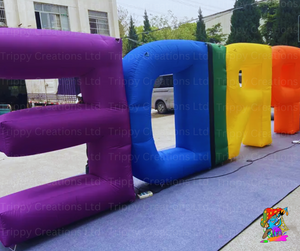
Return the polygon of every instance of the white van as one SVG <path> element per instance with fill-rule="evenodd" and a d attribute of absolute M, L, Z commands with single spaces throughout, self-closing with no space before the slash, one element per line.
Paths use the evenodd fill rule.
<path fill-rule="evenodd" d="M 159 114 L 163 114 L 168 112 L 170 110 L 174 110 L 174 89 L 173 78 L 173 74 L 168 74 L 170 75 L 162 75 L 157 78 L 155 82 L 153 91 L 152 96 L 152 109 L 153 109 L 157 110 Z M 239 82 L 241 88 L 242 86 L 242 71 L 239 71 Z"/>
<path fill-rule="evenodd" d="M 153 91 L 152 96 L 152 108 L 158 111 L 159 114 L 163 114 L 168 112 L 169 110 L 173 110 L 174 108 L 174 96 L 173 75 L 171 74 L 169 75 L 162 75 L 157 78 L 155 82 Z"/>

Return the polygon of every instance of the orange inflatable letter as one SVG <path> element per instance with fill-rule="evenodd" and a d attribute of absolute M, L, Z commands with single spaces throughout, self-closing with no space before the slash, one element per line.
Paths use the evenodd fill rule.
<path fill-rule="evenodd" d="M 272 49 L 273 64 L 272 91 L 272 105 L 275 111 L 274 114 L 274 130 L 276 133 L 293 134 L 299 131 L 300 107 L 300 49 L 295 47 L 287 46 L 274 46 Z"/>

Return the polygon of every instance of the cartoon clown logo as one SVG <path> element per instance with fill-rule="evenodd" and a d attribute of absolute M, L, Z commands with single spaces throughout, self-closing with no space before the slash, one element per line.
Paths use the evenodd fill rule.
<path fill-rule="evenodd" d="M 283 215 L 284 215 L 288 216 L 289 212 L 288 213 L 288 208 L 283 208 L 285 209 L 279 208 L 275 209 L 271 208 L 268 208 L 264 210 L 263 217 L 261 220 L 261 225 L 264 229 L 264 233 L 262 237 L 264 239 L 268 239 L 261 242 L 264 243 L 275 241 L 286 241 L 287 236 L 286 233 L 289 230 L 285 224 L 283 217 Z"/>

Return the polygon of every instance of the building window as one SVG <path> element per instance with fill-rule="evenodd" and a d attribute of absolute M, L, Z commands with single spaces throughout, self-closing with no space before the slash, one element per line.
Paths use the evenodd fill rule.
<path fill-rule="evenodd" d="M 6 23 L 6 18 L 4 5 L 4 1 L 2 0 L 0 0 L 0 26 L 4 26 L 8 25 Z"/>
<path fill-rule="evenodd" d="M 89 9 L 89 16 L 90 30 L 92 34 L 99 34 L 106 35 L 110 36 L 108 18 L 108 13 L 106 12 L 90 11 Z"/>
<path fill-rule="evenodd" d="M 37 27 L 39 29 L 43 29 L 62 30 L 69 31 L 70 29 L 68 11 L 68 7 L 66 6 L 62 6 L 49 4 L 39 3 L 34 3 L 35 12 Z"/>

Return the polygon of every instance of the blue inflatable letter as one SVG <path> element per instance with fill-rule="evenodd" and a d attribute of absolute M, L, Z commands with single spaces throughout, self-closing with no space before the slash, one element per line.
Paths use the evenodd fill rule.
<path fill-rule="evenodd" d="M 131 52 L 123 59 L 123 63 L 127 98 L 130 109 L 130 114 L 132 138 L 132 155 L 134 156 L 132 166 L 134 176 L 149 183 L 156 184 L 162 184 L 176 180 L 211 167 L 209 97 L 208 49 L 206 44 L 202 42 L 188 41 L 179 40 L 175 41 L 169 40 L 150 43 L 139 47 Z M 151 98 L 155 79 L 160 75 L 170 74 L 173 73 L 174 85 L 174 96 L 176 139 L 176 147 L 174 148 L 158 152 L 155 145 L 152 132 L 151 119 Z"/>

